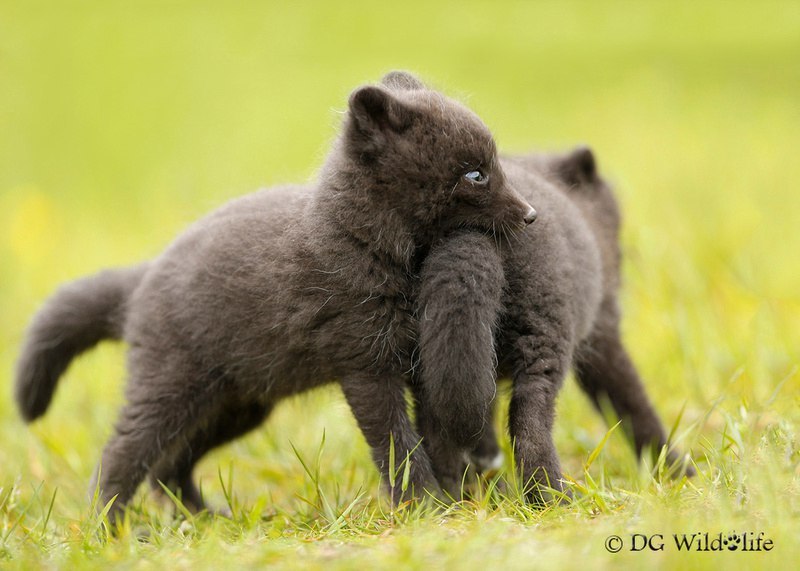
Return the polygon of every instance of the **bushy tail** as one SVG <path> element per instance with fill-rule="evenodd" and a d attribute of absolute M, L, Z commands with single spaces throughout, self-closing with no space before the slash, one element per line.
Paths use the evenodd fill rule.
<path fill-rule="evenodd" d="M 479 232 L 464 232 L 451 234 L 446 241 L 433 245 L 421 268 L 418 293 L 420 366 L 415 381 L 426 402 L 428 415 L 439 425 L 435 428 L 446 433 L 449 441 L 465 448 L 471 448 L 478 444 L 492 416 L 492 404 L 496 391 L 496 360 L 494 334 L 502 307 L 502 296 L 506 282 L 500 254 L 491 238 Z"/>
<path fill-rule="evenodd" d="M 59 378 L 74 358 L 104 339 L 119 339 L 122 335 L 125 318 L 127 300 L 141 281 L 147 268 L 146 263 L 128 268 L 108 270 L 72 282 L 62 287 L 49 299 L 35 316 L 29 328 L 16 368 L 15 397 L 22 416 L 28 423 L 46 413 Z"/>

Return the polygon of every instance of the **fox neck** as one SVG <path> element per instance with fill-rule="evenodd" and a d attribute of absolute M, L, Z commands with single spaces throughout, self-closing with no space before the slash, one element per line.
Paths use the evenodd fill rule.
<path fill-rule="evenodd" d="M 403 215 L 402 210 L 381 199 L 383 189 L 371 187 L 368 178 L 361 176 L 357 173 L 350 172 L 324 177 L 321 182 L 312 207 L 312 216 L 321 218 L 321 226 L 336 234 L 344 234 L 352 241 L 369 250 L 392 265 L 408 272 L 415 266 L 415 256 L 418 246 L 413 227 Z"/>

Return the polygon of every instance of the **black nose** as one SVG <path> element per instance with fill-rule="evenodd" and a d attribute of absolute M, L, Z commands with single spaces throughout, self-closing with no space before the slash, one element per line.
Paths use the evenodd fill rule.
<path fill-rule="evenodd" d="M 532 223 L 536 220 L 537 216 L 537 213 L 535 209 L 531 207 L 527 214 L 525 215 L 523 219 L 526 225 L 528 225 Z"/>

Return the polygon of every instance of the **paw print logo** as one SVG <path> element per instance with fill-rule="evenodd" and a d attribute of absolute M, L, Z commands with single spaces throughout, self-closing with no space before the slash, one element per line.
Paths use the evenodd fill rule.
<path fill-rule="evenodd" d="M 741 537 L 735 533 L 735 531 L 728 534 L 723 540 L 723 547 L 727 547 L 728 551 L 734 551 L 740 548 L 741 541 Z"/>

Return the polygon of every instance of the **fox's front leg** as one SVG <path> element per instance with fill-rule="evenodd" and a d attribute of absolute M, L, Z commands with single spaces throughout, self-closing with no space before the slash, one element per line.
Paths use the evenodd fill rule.
<path fill-rule="evenodd" d="M 347 401 L 368 444 L 371 448 L 374 460 L 384 483 L 388 487 L 391 501 L 395 505 L 406 499 L 424 497 L 426 491 L 438 496 L 440 490 L 433 471 L 430 460 L 408 415 L 405 393 L 407 382 L 404 378 L 383 378 L 367 375 L 360 377 L 352 377 L 342 381 L 341 385 Z M 403 491 L 404 462 L 410 462 L 408 487 Z M 394 466 L 391 461 L 393 447 Z"/>
<path fill-rule="evenodd" d="M 462 497 L 462 485 L 470 483 L 474 479 L 475 472 L 484 474 L 501 467 L 503 460 L 491 417 L 486 422 L 476 442 L 464 446 L 453 440 L 446 429 L 438 424 L 437 416 L 429 407 L 430 403 L 418 393 L 419 386 L 415 386 L 415 401 L 417 426 L 427 453 L 430 457 L 435 474 L 442 489 L 451 499 L 458 500 Z"/>
<path fill-rule="evenodd" d="M 564 491 L 559 459 L 553 441 L 553 424 L 555 415 L 556 397 L 567 371 L 571 357 L 568 343 L 558 335 L 553 333 L 554 329 L 541 320 L 538 326 L 511 341 L 510 361 L 513 390 L 509 410 L 509 431 L 513 443 L 518 472 L 527 497 L 536 505 L 559 499 L 559 494 Z"/>

